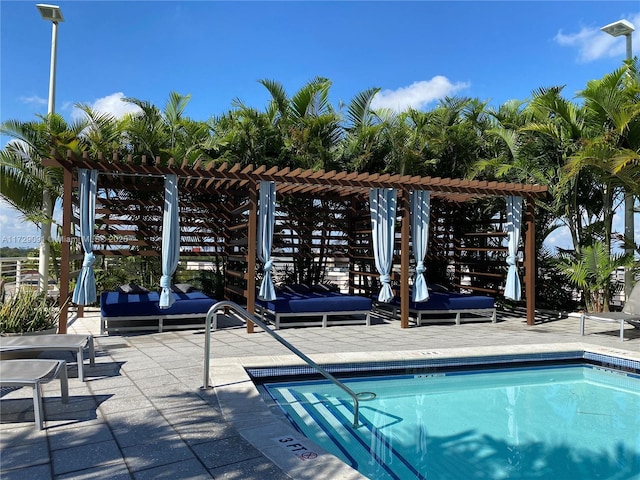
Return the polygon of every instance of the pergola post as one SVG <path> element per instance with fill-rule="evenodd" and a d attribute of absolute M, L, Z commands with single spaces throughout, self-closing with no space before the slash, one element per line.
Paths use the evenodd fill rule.
<path fill-rule="evenodd" d="M 533 198 L 529 197 L 526 203 L 526 225 L 525 248 L 525 261 L 526 309 L 527 325 L 531 326 L 535 324 L 535 303 L 536 293 L 535 289 L 536 271 L 535 231 L 535 202 Z"/>
<path fill-rule="evenodd" d="M 258 217 L 257 213 L 258 203 L 257 183 L 252 181 L 249 187 L 249 212 L 247 238 L 248 236 L 247 255 L 247 265 L 246 280 L 247 284 L 246 297 L 246 309 L 252 316 L 255 310 L 256 272 L 257 240 L 257 223 Z M 248 333 L 254 333 L 254 323 L 247 319 L 246 327 Z"/>
<path fill-rule="evenodd" d="M 70 273 L 69 274 L 70 256 L 71 226 L 72 220 L 72 199 L 73 177 L 71 169 L 64 168 L 63 185 L 62 212 L 62 228 L 61 251 L 60 286 L 59 302 L 60 308 L 58 333 L 63 334 L 67 334 L 67 324 L 69 304 L 69 295 Z"/>
<path fill-rule="evenodd" d="M 348 204 L 348 213 L 347 232 L 348 244 L 347 248 L 348 258 L 348 292 L 350 295 L 354 295 L 355 275 L 355 262 L 353 258 L 352 250 L 355 237 L 354 219 L 356 216 L 356 198 L 350 197 Z"/>
<path fill-rule="evenodd" d="M 410 247 L 410 226 L 411 222 L 410 213 L 410 192 L 406 189 L 401 189 L 401 251 L 400 296 L 401 328 L 409 328 L 409 302 L 410 298 L 409 279 Z"/>

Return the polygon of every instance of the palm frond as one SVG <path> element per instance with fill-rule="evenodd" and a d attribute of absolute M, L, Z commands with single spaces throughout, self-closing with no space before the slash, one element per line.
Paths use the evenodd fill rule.
<path fill-rule="evenodd" d="M 380 88 L 371 88 L 358 93 L 350 102 L 347 111 L 347 120 L 351 128 L 359 128 L 365 126 L 370 126 L 372 120 L 371 109 L 371 103 L 376 94 L 380 91 Z"/>
<path fill-rule="evenodd" d="M 177 124 L 181 119 L 185 109 L 191 98 L 191 94 L 183 95 L 176 92 L 171 92 L 164 108 L 163 112 L 167 122 L 170 124 Z"/>
<path fill-rule="evenodd" d="M 267 79 L 263 79 L 258 82 L 263 85 L 268 90 L 271 95 L 271 101 L 274 103 L 281 118 L 285 118 L 288 116 L 289 102 L 288 96 L 282 84 L 276 81 Z"/>

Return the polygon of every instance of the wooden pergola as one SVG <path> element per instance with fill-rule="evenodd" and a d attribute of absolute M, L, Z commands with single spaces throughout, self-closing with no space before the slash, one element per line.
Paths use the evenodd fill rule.
<path fill-rule="evenodd" d="M 227 259 L 225 294 L 229 299 L 243 299 L 247 310 L 254 312 L 256 285 L 256 246 L 258 191 L 260 181 L 276 181 L 278 201 L 288 201 L 294 205 L 300 199 L 337 202 L 345 207 L 340 217 L 345 226 L 343 238 L 348 243 L 360 237 L 360 249 L 371 231 L 357 226 L 362 217 L 370 188 L 395 188 L 398 193 L 399 232 L 397 245 L 399 270 L 396 274 L 401 302 L 401 328 L 409 327 L 409 278 L 411 258 L 409 198 L 411 190 L 430 190 L 432 199 L 454 205 L 488 197 L 521 196 L 525 203 L 523 227 L 524 255 L 523 263 L 527 325 L 534 325 L 535 303 L 535 200 L 548 194 L 546 186 L 511 183 L 399 175 L 309 170 L 259 166 L 219 165 L 198 161 L 191 165 L 172 160 L 162 166 L 159 159 L 114 156 L 108 159 L 100 155 L 94 158 L 85 153 L 81 158 L 70 152 L 65 158 L 54 157 L 44 162 L 45 166 L 62 168 L 64 172 L 62 208 L 61 298 L 60 333 L 66 333 L 71 265 L 77 257 L 72 254 L 72 224 L 77 224 L 77 169 L 97 170 L 99 195 L 96 204 L 96 235 L 100 241 L 94 241 L 94 254 L 107 256 L 126 255 L 160 256 L 162 204 L 157 198 L 163 191 L 162 178 L 172 173 L 178 177 L 180 201 L 182 256 L 222 255 Z M 360 277 L 377 277 L 377 273 L 355 266 L 354 260 L 350 258 L 349 293 L 363 289 Z M 316 242 L 310 237 L 287 242 L 289 246 Z M 483 232 L 478 235 L 500 238 L 504 232 Z M 504 251 L 499 247 L 473 248 L 478 251 Z M 337 249 L 353 251 L 344 241 Z M 333 241 L 326 239 L 325 244 L 330 249 Z M 253 331 L 253 324 L 247 324 L 248 333 Z"/>

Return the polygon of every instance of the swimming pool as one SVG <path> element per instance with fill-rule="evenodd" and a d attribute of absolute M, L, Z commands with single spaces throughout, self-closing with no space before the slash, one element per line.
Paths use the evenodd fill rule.
<path fill-rule="evenodd" d="M 403 365 L 399 375 L 387 375 L 388 370 L 398 370 L 399 365 L 378 364 L 381 375 L 344 379 L 345 383 L 356 392 L 373 391 L 377 398 L 360 404 L 361 427 L 352 429 L 353 405 L 336 387 L 321 380 L 302 380 L 265 383 L 266 389 L 299 431 L 371 479 L 508 479 L 551 478 L 555 479 L 624 478 L 640 478 L 640 362 L 622 362 L 609 358 L 600 358 L 584 363 L 574 361 L 533 366 L 511 359 L 512 368 L 497 358 L 489 371 L 485 364 L 468 360 L 433 366 Z"/>

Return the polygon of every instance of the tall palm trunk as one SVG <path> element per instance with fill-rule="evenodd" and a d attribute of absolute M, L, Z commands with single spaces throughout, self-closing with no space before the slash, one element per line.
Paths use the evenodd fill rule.
<path fill-rule="evenodd" d="M 54 203 L 49 192 L 45 189 L 43 192 L 43 207 L 44 219 L 39 227 L 41 231 L 39 257 L 39 288 L 41 292 L 47 292 L 49 277 L 50 253 L 51 225 L 51 220 L 53 217 Z"/>

